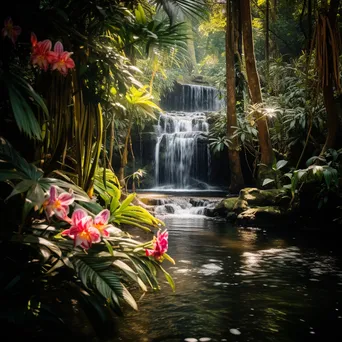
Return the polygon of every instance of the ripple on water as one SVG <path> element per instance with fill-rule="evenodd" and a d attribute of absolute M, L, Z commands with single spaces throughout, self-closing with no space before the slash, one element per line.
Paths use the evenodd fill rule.
<path fill-rule="evenodd" d="M 197 272 L 206 275 L 211 275 L 215 274 L 219 272 L 224 269 L 222 267 L 218 265 L 213 263 L 208 263 L 210 264 L 206 264 L 202 265 L 202 268 Z"/>
<path fill-rule="evenodd" d="M 230 328 L 230 333 L 234 335 L 240 335 L 241 333 L 238 329 L 232 328 L 231 330 Z"/>

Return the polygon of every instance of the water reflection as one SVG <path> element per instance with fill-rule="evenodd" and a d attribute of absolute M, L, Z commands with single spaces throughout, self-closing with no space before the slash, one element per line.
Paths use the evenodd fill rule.
<path fill-rule="evenodd" d="M 137 313 L 128 311 L 125 318 L 119 321 L 121 328 L 118 341 L 161 341 L 169 342 L 208 338 L 212 341 L 252 341 L 259 342 L 325 341 L 328 330 L 333 337 L 328 341 L 339 341 L 342 337 L 339 327 L 342 322 L 341 310 L 342 280 L 341 258 L 333 251 L 328 251 L 316 242 L 311 245 L 307 242 L 303 243 L 292 237 L 274 237 L 262 230 L 248 229 L 236 229 L 224 223 L 219 223 L 201 218 L 168 217 L 166 221 L 170 238 L 170 253 L 176 260 L 176 266 L 170 264 L 167 268 L 176 281 L 176 293 L 172 292 L 162 280 L 162 291 L 146 295 L 139 303 L 141 310 Z"/>

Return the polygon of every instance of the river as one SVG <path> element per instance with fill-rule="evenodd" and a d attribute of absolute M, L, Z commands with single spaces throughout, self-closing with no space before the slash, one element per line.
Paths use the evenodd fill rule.
<path fill-rule="evenodd" d="M 272 233 L 261 229 L 236 228 L 224 222 L 217 222 L 200 215 L 170 215 L 163 217 L 169 232 L 169 254 L 177 261 L 175 266 L 165 261 L 165 266 L 172 275 L 177 286 L 174 294 L 161 277 L 161 291 L 146 294 L 139 302 L 139 311 L 126 310 L 124 318 L 118 318 L 119 334 L 117 341 L 177 342 L 182 341 L 246 341 L 263 342 L 342 341 L 342 259 L 338 241 L 326 235 L 308 231 L 299 233 L 278 231 Z"/>

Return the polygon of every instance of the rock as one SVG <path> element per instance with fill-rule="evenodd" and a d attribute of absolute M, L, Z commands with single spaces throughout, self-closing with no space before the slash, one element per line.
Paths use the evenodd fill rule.
<path fill-rule="evenodd" d="M 185 338 L 184 341 L 187 342 L 197 342 L 199 341 L 195 338 Z"/>
<path fill-rule="evenodd" d="M 245 225 L 252 225 L 257 222 L 258 225 L 267 225 L 271 223 L 273 224 L 285 217 L 279 207 L 275 206 L 266 206 L 264 207 L 259 207 L 249 208 L 240 213 L 237 217 L 237 223 Z"/>
<path fill-rule="evenodd" d="M 245 188 L 240 191 L 239 197 L 241 200 L 245 200 L 248 204 L 248 206 L 267 206 L 278 205 L 282 200 L 283 205 L 290 202 L 290 198 L 286 194 L 286 190 L 282 189 L 271 189 L 265 190 L 254 188 Z"/>
<path fill-rule="evenodd" d="M 239 198 L 235 204 L 233 209 L 236 214 L 237 212 L 237 214 L 242 212 L 243 211 L 248 209 L 248 202 L 246 200 Z"/>
<path fill-rule="evenodd" d="M 231 198 L 224 199 L 220 204 L 222 203 L 223 207 L 227 209 L 228 213 L 229 212 L 233 211 L 235 205 L 238 200 L 238 197 L 229 197 Z"/>
<path fill-rule="evenodd" d="M 201 342 L 207 342 L 211 341 L 211 338 L 207 337 L 203 337 L 198 340 Z"/>

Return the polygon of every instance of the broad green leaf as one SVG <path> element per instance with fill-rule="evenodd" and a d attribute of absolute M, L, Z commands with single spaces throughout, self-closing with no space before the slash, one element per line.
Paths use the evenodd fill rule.
<path fill-rule="evenodd" d="M 276 164 L 276 170 L 279 170 L 285 166 L 288 162 L 289 161 L 283 160 L 279 160 Z"/>
<path fill-rule="evenodd" d="M 124 262 L 120 260 L 117 260 L 113 262 L 113 264 L 116 268 L 117 267 L 124 272 L 132 279 L 138 283 L 142 290 L 146 292 L 147 290 L 146 286 L 138 276 L 138 273 L 133 270 L 133 269 Z"/>
<path fill-rule="evenodd" d="M 6 199 L 7 200 L 13 196 L 23 193 L 27 191 L 33 186 L 37 183 L 36 182 L 32 180 L 24 180 L 22 181 L 16 185 L 11 193 Z"/>
<path fill-rule="evenodd" d="M 264 182 L 263 180 L 262 186 L 264 186 L 271 183 L 275 182 L 275 180 L 274 179 L 266 178 L 265 180 L 264 178 Z"/>
<path fill-rule="evenodd" d="M 62 257 L 62 253 L 59 247 L 54 243 L 44 238 L 32 235 L 27 235 L 21 238 L 24 243 L 33 244 L 42 245 L 46 247 L 52 252 L 56 254 L 57 256 L 61 258 Z"/>

